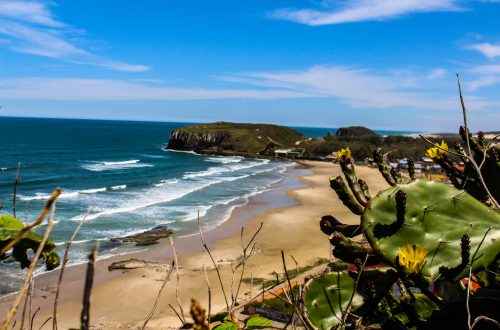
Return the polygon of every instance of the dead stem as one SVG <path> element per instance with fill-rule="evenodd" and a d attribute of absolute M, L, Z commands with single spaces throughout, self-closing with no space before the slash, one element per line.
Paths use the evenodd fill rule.
<path fill-rule="evenodd" d="M 169 237 L 171 246 L 173 251 L 175 263 L 176 273 L 176 280 L 177 278 L 176 287 L 176 299 L 179 307 L 180 313 L 181 318 L 183 325 L 186 324 L 184 313 L 180 299 L 180 292 L 179 294 L 180 288 L 180 279 L 178 263 L 178 259 L 177 255 L 172 237 L 171 236 Z"/>
<path fill-rule="evenodd" d="M 60 291 L 66 265 L 69 259 L 68 257 L 68 253 L 73 241 L 76 237 L 83 223 L 86 219 L 91 211 L 91 208 L 84 216 L 80 221 L 72 235 L 66 246 L 64 254 L 60 272 L 54 301 L 52 322 L 53 330 L 58 330 L 57 323 L 57 319 L 58 303 Z"/>
<path fill-rule="evenodd" d="M 45 246 L 54 223 L 55 210 L 55 206 L 54 202 L 57 197 L 60 193 L 60 189 L 58 189 L 52 194 L 51 198 L 55 196 L 51 202 L 48 201 L 43 210 L 49 205 L 51 212 L 44 232 L 42 238 L 31 263 L 27 274 L 15 299 L 13 304 L 8 312 L 4 321 L 0 327 L 0 330 L 7 330 L 9 325 L 16 314 L 19 306 L 26 290 L 30 282 L 37 263 L 41 255 L 42 251 Z M 44 213 L 42 209 L 42 214 Z"/>
<path fill-rule="evenodd" d="M 82 305 L 81 318 L 81 330 L 89 330 L 90 312 L 90 303 L 91 293 L 93 285 L 95 267 L 96 251 L 98 247 L 94 246 L 91 251 L 88 257 L 89 261 L 88 261 L 86 274 L 85 279 L 83 299 Z"/>

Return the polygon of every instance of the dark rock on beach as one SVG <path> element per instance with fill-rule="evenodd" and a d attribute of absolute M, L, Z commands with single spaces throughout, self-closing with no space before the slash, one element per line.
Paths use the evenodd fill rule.
<path fill-rule="evenodd" d="M 152 262 L 133 258 L 131 259 L 115 262 L 108 266 L 108 271 L 119 270 L 127 270 L 143 268 L 145 269 L 159 271 L 163 271 L 167 270 L 172 266 L 156 262 Z"/>
<path fill-rule="evenodd" d="M 142 233 L 140 233 L 123 237 L 111 238 L 110 241 L 114 243 L 134 243 L 138 246 L 143 246 L 156 244 L 160 239 L 169 237 L 173 232 L 165 226 L 158 226 L 153 228 Z"/>

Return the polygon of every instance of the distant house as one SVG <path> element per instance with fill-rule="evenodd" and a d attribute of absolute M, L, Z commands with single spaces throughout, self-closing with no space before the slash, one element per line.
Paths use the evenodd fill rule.
<path fill-rule="evenodd" d="M 282 158 L 291 158 L 293 159 L 302 156 L 305 151 L 305 149 L 303 148 L 296 148 L 294 149 L 277 149 L 274 151 L 275 157 Z"/>
<path fill-rule="evenodd" d="M 333 162 L 338 162 L 338 157 L 337 152 L 332 152 L 332 153 L 326 156 L 325 159 L 329 160 Z"/>

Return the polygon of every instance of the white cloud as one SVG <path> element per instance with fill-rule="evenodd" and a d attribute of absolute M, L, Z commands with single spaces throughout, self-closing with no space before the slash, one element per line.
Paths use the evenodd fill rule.
<path fill-rule="evenodd" d="M 272 18 L 286 20 L 313 26 L 337 24 L 356 22 L 385 20 L 397 18 L 414 13 L 420 13 L 444 11 L 458 11 L 464 9 L 458 5 L 459 0 L 350 0 L 345 2 L 337 1 L 338 5 L 332 8 L 319 10 L 311 9 L 293 9 L 287 8 L 274 11 L 268 15 Z"/>
<path fill-rule="evenodd" d="M 368 70 L 349 67 L 323 66 L 316 66 L 306 70 L 298 71 L 262 73 L 250 73 L 221 77 L 223 80 L 270 88 L 282 88 L 327 97 L 333 97 L 354 108 L 391 108 L 406 107 L 426 109 L 453 109 L 457 104 L 456 99 L 452 97 L 444 97 L 434 92 L 443 85 L 442 81 L 435 81 L 445 77 L 445 71 L 438 69 L 418 75 L 414 72 L 403 70 L 398 70 L 388 74 L 377 74 Z"/>
<path fill-rule="evenodd" d="M 184 88 L 160 86 L 158 83 L 150 84 L 146 82 L 103 79 L 56 78 L 17 78 L 0 80 L 0 99 L 9 100 L 47 100 L 70 101 L 99 101 L 122 100 L 186 100 L 209 99 L 260 99 L 264 100 L 290 98 L 313 97 L 319 96 L 310 93 L 280 89 L 219 89 L 197 88 Z"/>
<path fill-rule="evenodd" d="M 3 36 L 5 40 L 0 45 L 17 52 L 53 58 L 72 63 L 92 65 L 118 71 L 122 71 L 137 72 L 149 70 L 149 67 L 142 65 L 135 65 L 113 60 L 100 56 L 94 54 L 74 44 L 71 40 L 70 36 L 77 30 L 64 23 L 57 20 L 49 9 L 46 4 L 34 1 L 22 1 L 0 0 L 0 36 Z"/>
<path fill-rule="evenodd" d="M 17 78 L 0 80 L 0 99 L 7 100 L 95 101 L 138 100 L 183 100 L 236 99 L 271 100 L 307 98 L 331 98 L 352 108 L 369 109 L 394 109 L 396 115 L 398 109 L 405 108 L 419 110 L 454 111 L 460 107 L 457 96 L 454 76 L 439 69 L 421 72 L 402 70 L 379 73 L 369 70 L 351 67 L 327 66 L 315 66 L 304 70 L 296 71 L 260 72 L 240 73 L 217 77 L 218 81 L 225 81 L 230 87 L 217 89 L 204 87 L 196 88 L 188 88 L 165 85 L 162 81 L 145 79 L 123 80 L 67 78 Z M 467 104 L 472 110 L 489 109 L 500 104 L 477 96 L 472 93 L 466 93 Z"/>
<path fill-rule="evenodd" d="M 0 17 L 8 18 L 51 27 L 63 27 L 65 24 L 54 19 L 52 14 L 44 4 L 36 2 L 8 0 L 2 0 L 0 3 Z"/>
<path fill-rule="evenodd" d="M 500 45 L 496 45 L 488 43 L 483 43 L 479 44 L 475 44 L 467 46 L 467 48 L 475 50 L 479 52 L 489 59 L 493 59 L 500 56 Z"/>

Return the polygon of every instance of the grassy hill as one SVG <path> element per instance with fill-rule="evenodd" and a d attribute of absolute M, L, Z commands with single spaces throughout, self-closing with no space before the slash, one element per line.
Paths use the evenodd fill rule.
<path fill-rule="evenodd" d="M 167 148 L 177 150 L 192 150 L 201 153 L 207 153 L 231 155 L 256 156 L 267 149 L 279 147 L 289 147 L 294 145 L 296 141 L 303 140 L 304 136 L 300 133 L 288 127 L 275 125 L 263 124 L 253 124 L 222 122 L 205 124 L 197 124 L 186 127 L 173 130 Z"/>

